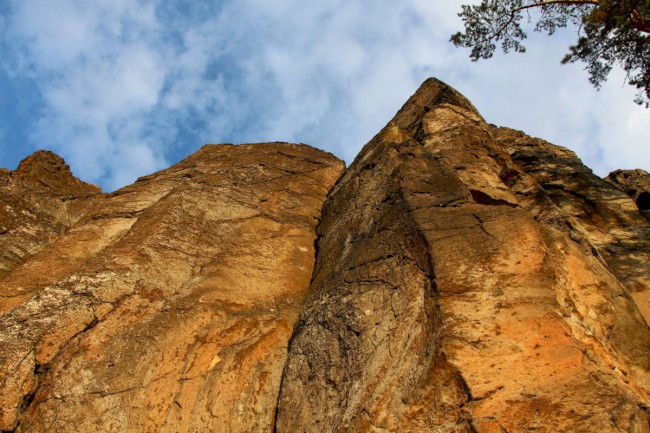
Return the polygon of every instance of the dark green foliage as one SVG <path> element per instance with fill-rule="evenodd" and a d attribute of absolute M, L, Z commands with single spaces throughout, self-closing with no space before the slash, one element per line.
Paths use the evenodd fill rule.
<path fill-rule="evenodd" d="M 457 46 L 472 48 L 470 58 L 475 61 L 492 57 L 498 42 L 506 53 L 510 51 L 525 52 L 522 42 L 527 36 L 521 25 L 522 19 L 529 23 L 535 18 L 535 31 L 553 34 L 556 29 L 572 25 L 578 29 L 578 39 L 575 45 L 569 46 L 569 52 L 561 63 L 584 61 L 590 76 L 590 82 L 598 89 L 614 65 L 619 64 L 627 74 L 628 82 L 639 90 L 635 102 L 650 107 L 650 0 L 547 0 L 543 1 L 527 0 L 483 0 L 480 5 L 463 5 L 461 14 L 465 27 L 465 33 L 458 32 L 451 37 L 451 41 Z"/>

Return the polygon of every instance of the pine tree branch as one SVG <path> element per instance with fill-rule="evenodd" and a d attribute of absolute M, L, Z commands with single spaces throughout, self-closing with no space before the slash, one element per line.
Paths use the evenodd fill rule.
<path fill-rule="evenodd" d="M 650 19 L 642 16 L 637 10 L 632 10 L 632 22 L 637 30 L 647 33 L 650 33 Z"/>
<path fill-rule="evenodd" d="M 584 5 L 589 4 L 596 5 L 600 4 L 599 0 L 546 0 L 540 2 L 522 6 L 514 9 L 510 12 L 513 13 L 518 12 L 524 10 L 533 8 L 556 4 L 571 5 Z"/>
<path fill-rule="evenodd" d="M 515 13 L 523 10 L 555 4 L 570 5 L 600 5 L 600 0 L 546 0 L 539 2 L 522 6 L 514 9 L 510 12 L 511 16 Z M 646 33 L 650 33 L 650 18 L 643 17 L 636 9 L 631 11 L 632 16 L 631 21 L 635 28 L 640 31 Z"/>
<path fill-rule="evenodd" d="M 509 12 L 510 18 L 498 31 L 494 32 L 492 36 L 488 39 L 499 36 L 515 19 L 515 14 L 521 11 L 533 8 L 556 4 L 573 5 L 588 5 L 586 4 L 598 5 L 600 0 L 546 0 L 528 5 L 526 5 L 513 9 Z"/>

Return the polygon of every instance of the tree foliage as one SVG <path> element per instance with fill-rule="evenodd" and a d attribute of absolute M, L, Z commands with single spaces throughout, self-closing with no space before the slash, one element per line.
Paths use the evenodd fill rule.
<path fill-rule="evenodd" d="M 561 63 L 584 62 L 590 75 L 590 82 L 599 89 L 613 66 L 619 64 L 626 73 L 629 84 L 635 86 L 638 91 L 635 102 L 650 107 L 650 0 L 483 0 L 479 5 L 463 5 L 459 15 L 463 20 L 466 30 L 452 35 L 451 40 L 456 46 L 471 48 L 470 58 L 475 61 L 492 57 L 499 42 L 505 53 L 512 51 L 525 52 L 522 42 L 528 36 L 521 26 L 522 21 L 529 23 L 536 19 L 534 31 L 552 34 L 559 28 L 575 25 L 578 35 L 577 42 L 569 47 L 569 51 Z"/>

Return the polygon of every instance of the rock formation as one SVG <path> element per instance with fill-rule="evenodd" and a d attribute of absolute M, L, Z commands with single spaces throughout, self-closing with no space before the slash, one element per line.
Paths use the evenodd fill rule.
<path fill-rule="evenodd" d="M 38 252 L 77 222 L 81 216 L 89 198 L 101 193 L 98 187 L 80 181 L 72 176 L 68 165 L 58 156 L 50 152 L 38 151 L 20 163 L 15 172 L 0 168 L 0 278 L 4 278 L 14 268 L 24 262 L 24 258 Z M 38 272 L 34 272 L 31 278 L 39 278 Z"/>
<path fill-rule="evenodd" d="M 642 193 L 642 170 L 636 171 L 637 176 L 629 176 L 626 189 L 613 187 L 611 183 L 597 177 L 569 150 L 538 139 L 533 139 L 520 132 L 498 127 L 493 133 L 496 139 L 506 147 L 517 165 L 536 180 L 556 206 L 564 213 L 564 219 L 586 239 L 579 241 L 573 234 L 573 239 L 583 243 L 588 248 L 593 248 L 593 253 L 606 262 L 608 268 L 628 289 L 648 324 L 650 320 L 650 226 L 638 211 L 639 193 L 631 198 L 636 200 L 637 207 L 629 199 L 631 179 L 635 179 L 638 190 Z M 646 182 L 650 182 L 650 178 L 646 177 Z M 620 180 L 624 176 L 616 176 Z"/>
<path fill-rule="evenodd" d="M 36 153 L 13 172 L 0 172 L 4 209 L 0 215 L 2 254 L 0 284 L 0 430 L 22 432 L 106 432 L 434 432 L 438 433 L 593 432 L 650 432 L 650 225 L 644 217 L 641 182 L 625 176 L 596 177 L 571 151 L 513 130 L 489 125 L 462 95 L 436 79 L 429 79 L 346 169 L 336 157 L 301 144 L 210 145 L 178 164 L 109 195 L 73 178 L 61 159 L 50 153 Z"/>
<path fill-rule="evenodd" d="M 283 379 L 276 431 L 441 432 L 591 432 L 648 431 L 650 332 L 639 309 L 646 311 L 650 260 L 631 248 L 632 236 L 646 236 L 640 242 L 647 247 L 647 227 L 628 196 L 590 173 L 571 152 L 513 132 L 489 127 L 465 97 L 436 80 L 428 80 L 393 119 L 365 148 L 329 195 L 319 228 L 319 250 L 310 293 L 296 326 Z M 598 253 L 619 239 L 630 242 L 621 248 L 621 257 Z M 612 231 L 618 238 L 606 237 Z"/>
<path fill-rule="evenodd" d="M 314 259 L 315 229 L 326 194 L 345 166 L 331 155 L 305 146 L 274 143 L 236 146 L 209 146 L 176 165 L 90 203 L 81 220 L 1 281 L 0 301 L 5 313 L 0 318 L 0 430 L 26 432 L 90 432 L 271 431 L 281 376 L 293 324 L 308 290 Z M 15 307 L 15 297 L 22 299 L 27 286 L 32 297 Z M 39 274 L 39 285 L 31 284 L 35 268 Z"/>
<path fill-rule="evenodd" d="M 605 178 L 631 197 L 635 202 L 638 208 L 645 217 L 650 220 L 650 173 L 640 169 L 634 170 L 618 170 L 614 171 Z"/>

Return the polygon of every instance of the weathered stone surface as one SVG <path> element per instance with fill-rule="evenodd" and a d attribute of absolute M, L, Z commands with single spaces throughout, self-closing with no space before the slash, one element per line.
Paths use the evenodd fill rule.
<path fill-rule="evenodd" d="M 325 196 L 344 168 L 343 163 L 331 155 L 304 145 L 276 144 L 207 146 L 177 165 L 95 201 L 79 222 L 32 258 L 32 271 L 16 268 L 1 284 L 2 295 L 16 298 L 15 293 L 30 284 L 28 299 L 6 306 L 0 321 L 0 430 L 24 432 L 90 432 L 271 431 L 289 337 L 309 285 L 314 259 L 315 230 Z M 35 269 L 43 275 L 38 284 L 30 283 Z"/>
<path fill-rule="evenodd" d="M 26 258 L 36 253 L 66 231 L 83 215 L 89 198 L 101 193 L 98 187 L 80 181 L 72 176 L 68 165 L 58 156 L 48 151 L 38 151 L 21 162 L 15 171 L 0 168 L 0 281 L 5 278 L 10 271 L 24 262 Z"/>
<path fill-rule="evenodd" d="M 333 190 L 324 206 L 319 230 L 318 256 L 310 293 L 296 325 L 283 377 L 276 432 L 502 432 L 649 432 L 650 332 L 629 291 L 642 291 L 650 262 L 627 251 L 623 262 L 598 252 L 637 235 L 639 243 L 647 242 L 640 217 L 629 197 L 585 172 L 575 156 L 560 148 L 545 149 L 537 143 L 532 153 L 551 152 L 541 173 L 514 151 L 504 132 L 488 126 L 466 98 L 437 80 L 428 80 L 388 125 L 363 150 Z M 600 198 L 610 206 L 588 208 L 593 200 L 585 191 L 602 189 Z M 637 261 L 638 270 L 627 266 L 626 259 Z M 565 174 L 568 185 L 554 187 Z"/>
<path fill-rule="evenodd" d="M 109 195 L 73 178 L 64 162 L 52 153 L 38 152 L 12 172 L 0 169 L 0 248 L 0 430 L 16 432 L 362 432 L 509 433 L 608 432 L 650 433 L 650 225 L 643 215 L 644 172 L 613 172 L 606 181 L 597 177 L 569 150 L 509 129 L 488 125 L 468 100 L 439 80 L 427 80 L 386 127 L 364 149 L 342 177 L 343 163 L 331 155 L 306 146 L 281 143 L 208 146 L 176 165 Z"/>
<path fill-rule="evenodd" d="M 582 244 L 588 254 L 591 248 L 594 254 L 605 261 L 610 271 L 627 287 L 646 321 L 650 324 L 650 226 L 628 195 L 610 183 L 593 174 L 572 151 L 506 128 L 494 128 L 492 132 L 498 142 L 508 150 L 517 166 L 532 176 L 562 213 L 563 219 L 584 237 L 580 240 L 573 235 L 574 240 Z"/>
<path fill-rule="evenodd" d="M 605 179 L 621 189 L 633 199 L 638 208 L 645 217 L 650 220 L 650 173 L 644 170 L 638 169 L 633 170 L 617 170 L 610 173 Z"/>

